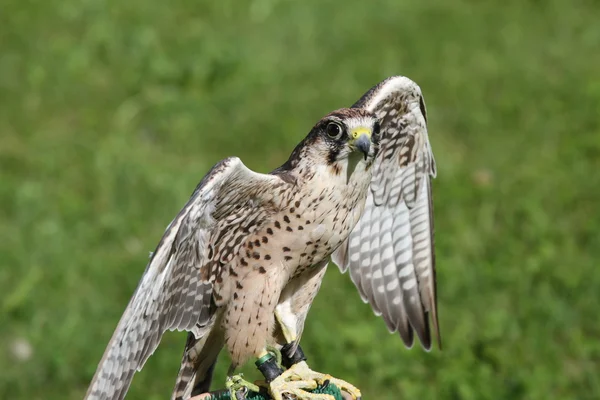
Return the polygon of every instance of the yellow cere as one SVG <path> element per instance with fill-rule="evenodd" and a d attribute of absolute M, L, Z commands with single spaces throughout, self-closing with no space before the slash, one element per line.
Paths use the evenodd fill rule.
<path fill-rule="evenodd" d="M 357 139 L 359 137 L 363 134 L 366 134 L 370 139 L 371 135 L 371 130 L 368 128 L 364 127 L 360 127 L 355 129 L 352 131 L 352 137 L 353 139 Z"/>

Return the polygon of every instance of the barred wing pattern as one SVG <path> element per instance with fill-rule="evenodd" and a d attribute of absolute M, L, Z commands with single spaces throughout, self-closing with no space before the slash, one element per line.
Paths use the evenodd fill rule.
<path fill-rule="evenodd" d="M 220 283 L 223 272 L 214 268 L 220 263 L 211 262 L 212 244 L 215 227 L 225 222 L 229 216 L 242 208 L 260 214 L 268 205 L 260 193 L 272 193 L 272 189 L 280 179 L 271 175 L 258 174 L 246 168 L 238 158 L 232 157 L 217 163 L 200 183 L 185 206 L 167 228 L 148 264 L 141 280 L 116 329 L 99 364 L 85 398 L 89 400 L 115 400 L 124 398 L 135 372 L 139 371 L 158 345 L 164 332 L 168 330 L 192 331 L 199 338 L 209 330 L 215 318 L 215 298 L 219 289 L 214 280 Z M 250 231 L 239 229 L 245 233 Z"/>
<path fill-rule="evenodd" d="M 440 348 L 441 344 L 437 318 L 435 267 L 433 232 L 433 211 L 431 197 L 431 178 L 436 176 L 435 163 L 427 134 L 425 105 L 420 89 L 417 84 L 405 77 L 393 77 L 385 80 L 367 92 L 353 107 L 364 108 L 376 113 L 381 125 L 381 133 L 379 154 L 375 162 L 370 192 L 367 199 L 363 215 L 345 243 L 333 254 L 332 259 L 343 272 L 349 269 L 351 278 L 364 301 L 370 303 L 375 313 L 382 316 L 390 332 L 398 331 L 407 347 L 412 347 L 415 331 L 425 349 L 431 349 L 430 315 Z"/>

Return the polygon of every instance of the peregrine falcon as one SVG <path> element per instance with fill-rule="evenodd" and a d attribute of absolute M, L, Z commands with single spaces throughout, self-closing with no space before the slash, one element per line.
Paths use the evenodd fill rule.
<path fill-rule="evenodd" d="M 226 385 L 233 391 L 260 389 L 233 374 L 236 368 L 252 358 L 265 377 L 266 388 L 273 399 L 280 400 L 290 394 L 302 399 L 331 399 L 331 395 L 316 395 L 309 391 L 328 380 L 358 399 L 361 392 L 349 383 L 309 369 L 299 343 L 309 309 L 317 293 L 330 260 L 343 272 L 348 271 L 362 298 L 383 318 L 390 332 L 398 332 L 407 347 L 412 347 L 415 332 L 425 350 L 432 347 L 432 329 L 440 345 L 437 315 L 431 180 L 437 173 L 427 133 L 425 104 L 419 86 L 408 78 L 397 76 L 384 80 L 364 94 L 352 107 L 331 112 L 319 121 L 282 166 L 267 174 L 253 172 L 234 156 L 217 163 L 201 181 L 189 200 L 165 231 L 107 347 L 86 394 L 86 399 L 124 399 L 135 372 L 141 369 L 167 330 L 184 330 L 189 332 L 172 399 L 181 400 L 208 390 L 218 354 L 225 346 L 232 360 Z"/>

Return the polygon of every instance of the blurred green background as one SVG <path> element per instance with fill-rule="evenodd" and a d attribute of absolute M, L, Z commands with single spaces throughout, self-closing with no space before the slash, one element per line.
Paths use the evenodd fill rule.
<path fill-rule="evenodd" d="M 429 132 L 440 172 L 434 184 L 440 315 L 445 348 L 427 353 L 416 347 L 409 351 L 361 301 L 348 277 L 331 268 L 307 322 L 303 345 L 314 368 L 355 383 L 369 399 L 600 399 L 600 234 L 600 4 L 595 1 L 490 1 L 446 0 L 418 1 L 272 0 L 235 1 L 0 0 L 0 399 L 81 399 L 104 349 L 144 269 L 149 252 L 207 170 L 224 156 L 239 155 L 250 168 L 265 172 L 281 164 L 318 119 L 332 109 L 350 105 L 376 82 L 395 74 L 407 75 L 421 85 L 429 111 Z M 168 399 L 177 370 L 186 334 L 170 332 L 131 386 L 129 399 Z M 214 387 L 222 386 L 227 361 L 221 360 Z"/>

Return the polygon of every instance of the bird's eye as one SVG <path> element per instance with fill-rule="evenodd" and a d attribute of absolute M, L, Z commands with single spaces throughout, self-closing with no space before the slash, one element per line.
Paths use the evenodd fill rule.
<path fill-rule="evenodd" d="M 338 138 L 341 134 L 343 131 L 342 127 L 338 123 L 334 122 L 330 122 L 327 126 L 326 128 L 326 132 L 329 137 L 334 138 Z"/>
<path fill-rule="evenodd" d="M 380 133 L 381 126 L 379 122 L 375 122 L 374 127 L 374 134 L 377 135 Z"/>

